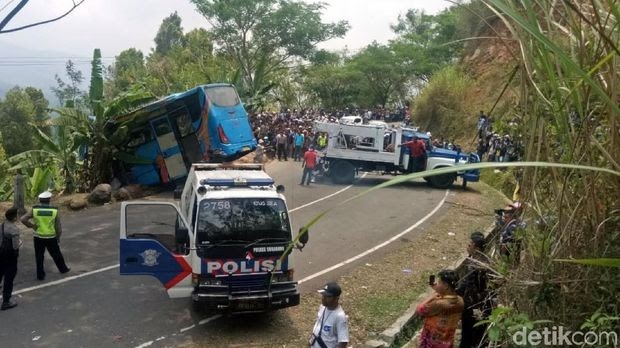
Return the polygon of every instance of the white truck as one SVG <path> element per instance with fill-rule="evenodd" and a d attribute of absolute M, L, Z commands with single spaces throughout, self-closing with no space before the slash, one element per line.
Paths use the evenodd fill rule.
<path fill-rule="evenodd" d="M 425 133 L 418 132 L 416 128 L 409 128 L 401 127 L 391 128 L 381 125 L 346 124 L 325 122 L 314 122 L 314 131 L 327 133 L 328 140 L 326 148 L 322 149 L 321 164 L 326 176 L 330 177 L 333 182 L 341 184 L 348 184 L 352 183 L 358 171 L 376 171 L 396 173 L 406 173 L 410 158 L 407 148 L 398 146 L 415 136 L 425 141 L 427 156 L 426 170 L 455 166 L 480 161 L 476 154 L 470 154 L 439 148 L 433 147 L 430 136 Z M 424 179 L 435 187 L 444 188 L 451 186 L 458 176 L 462 177 L 464 187 L 468 181 L 474 182 L 479 180 L 479 170 L 470 170 L 460 172 L 429 177 Z"/>
<path fill-rule="evenodd" d="M 298 283 L 294 280 L 294 264 L 289 247 L 293 239 L 290 220 L 282 186 L 275 186 L 274 180 L 266 174 L 260 164 L 231 165 L 215 164 L 193 164 L 182 192 L 175 190 L 175 198 L 180 198 L 180 205 L 173 202 L 125 202 L 121 204 L 120 245 L 120 273 L 124 275 L 151 275 L 159 279 L 171 297 L 191 297 L 195 303 L 210 309 L 229 312 L 259 312 L 299 305 Z M 304 233 L 295 247 L 301 249 L 308 242 L 308 234 Z"/>

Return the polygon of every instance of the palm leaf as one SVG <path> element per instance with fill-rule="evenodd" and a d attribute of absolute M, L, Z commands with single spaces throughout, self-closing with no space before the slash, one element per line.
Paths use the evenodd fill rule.
<path fill-rule="evenodd" d="M 593 259 L 554 259 L 555 262 L 562 262 L 578 264 L 583 265 L 594 266 L 605 267 L 609 267 L 620 268 L 620 259 L 616 258 L 597 258 Z"/>

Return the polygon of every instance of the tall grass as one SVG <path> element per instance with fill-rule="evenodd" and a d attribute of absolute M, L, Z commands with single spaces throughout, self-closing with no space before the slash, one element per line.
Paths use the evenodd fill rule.
<path fill-rule="evenodd" d="M 473 94 L 471 88 L 473 81 L 464 72 L 453 66 L 448 66 L 435 73 L 429 83 L 415 99 L 413 104 L 414 106 L 412 114 L 414 122 L 422 129 L 431 131 L 436 137 L 440 137 L 444 134 L 450 134 L 457 139 L 470 137 L 475 128 L 475 121 L 472 122 L 470 127 L 464 126 L 464 122 L 455 123 L 454 120 L 470 119 L 469 115 L 476 115 L 477 111 L 471 103 Z"/>
<path fill-rule="evenodd" d="M 619 57 L 620 31 L 618 27 L 620 16 L 618 1 L 608 0 L 533 0 L 527 1 L 483 0 L 502 20 L 519 44 L 521 60 L 521 99 L 519 108 L 526 145 L 526 160 L 569 163 L 620 170 L 620 160 Z M 549 319 L 555 324 L 579 328 L 595 311 L 613 317 L 620 317 L 620 273 L 617 268 L 598 267 L 556 262 L 555 259 L 620 257 L 620 179 L 616 176 L 557 168 L 524 168 L 521 185 L 523 198 L 528 204 L 525 212 L 529 225 L 523 233 L 523 249 L 519 266 L 505 268 L 501 298 L 504 303 L 533 319 Z"/>

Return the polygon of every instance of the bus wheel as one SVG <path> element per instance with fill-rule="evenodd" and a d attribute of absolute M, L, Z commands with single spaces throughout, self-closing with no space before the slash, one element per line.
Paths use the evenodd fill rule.
<path fill-rule="evenodd" d="M 340 160 L 330 165 L 330 176 L 333 182 L 337 184 L 351 184 L 355 177 L 355 168 L 351 162 L 347 161 Z"/>
<path fill-rule="evenodd" d="M 455 174 L 453 173 L 448 173 L 446 174 L 439 175 L 431 177 L 430 178 L 430 184 L 433 186 L 437 188 L 443 189 L 447 188 L 451 186 L 455 179 Z"/>

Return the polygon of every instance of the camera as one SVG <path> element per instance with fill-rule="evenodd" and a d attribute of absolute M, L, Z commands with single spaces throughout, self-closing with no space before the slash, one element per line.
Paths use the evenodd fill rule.
<path fill-rule="evenodd" d="M 435 275 L 430 275 L 429 278 L 429 285 L 432 286 L 435 284 L 435 279 L 436 279 Z"/>

